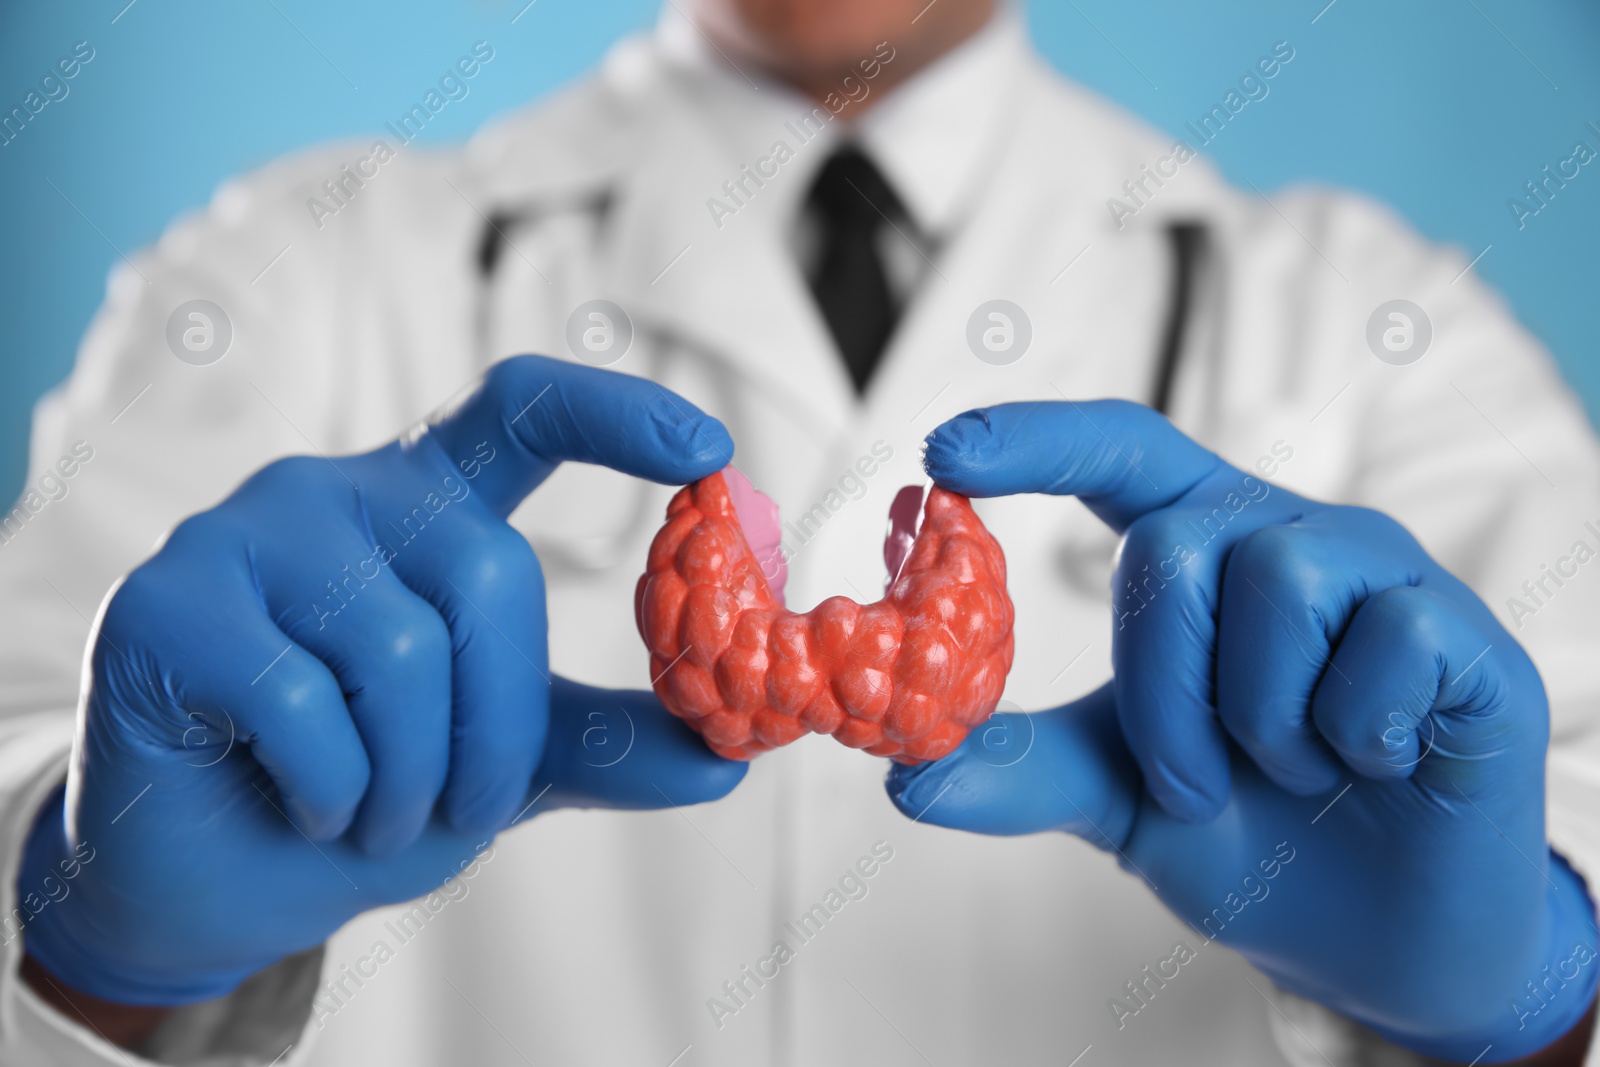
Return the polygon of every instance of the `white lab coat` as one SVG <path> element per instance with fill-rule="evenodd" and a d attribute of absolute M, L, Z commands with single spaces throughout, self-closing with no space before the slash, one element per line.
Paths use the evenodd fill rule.
<path fill-rule="evenodd" d="M 1581 570 L 1533 613 L 1513 620 L 1506 602 L 1600 523 L 1595 438 L 1545 354 L 1453 251 L 1427 247 L 1381 207 L 1321 190 L 1242 196 L 1196 159 L 1119 229 L 1105 203 L 1172 143 L 1056 76 L 1027 51 L 1009 14 L 982 39 L 1005 78 L 968 188 L 947 190 L 948 230 L 865 401 L 857 402 L 789 253 L 786 225 L 826 147 L 811 144 L 718 229 L 704 201 L 769 146 L 746 132 L 804 109 L 791 97 L 681 55 L 672 35 L 624 42 L 589 80 L 492 128 L 460 152 L 405 148 L 318 229 L 305 204 L 370 142 L 315 149 L 233 183 L 114 273 L 71 380 L 39 406 L 29 486 L 80 440 L 94 452 L 0 549 L 0 908 L 14 908 L 16 855 L 39 801 L 64 774 L 89 622 L 106 591 L 182 516 L 211 505 L 260 463 L 288 453 L 364 450 L 393 437 L 461 390 L 494 358 L 527 350 L 565 356 L 568 312 L 599 296 L 627 310 L 637 337 L 615 369 L 652 376 L 727 422 L 741 467 L 793 517 L 812 508 L 876 442 L 893 456 L 802 545 L 791 540 L 789 604 L 803 608 L 834 592 L 872 600 L 882 587 L 879 539 L 894 490 L 919 479 L 920 438 L 958 410 L 1012 398 L 1149 397 L 1173 272 L 1164 226 L 1173 218 L 1203 219 L 1211 232 L 1177 382 L 1174 421 L 1238 465 L 1289 448 L 1275 480 L 1309 495 L 1387 510 L 1493 606 L 1541 667 L 1554 711 L 1549 833 L 1580 870 L 1599 871 L 1600 575 Z M 815 737 L 759 759 L 735 794 L 711 806 L 642 814 L 557 812 L 503 837 L 480 873 L 402 944 L 386 910 L 354 920 L 324 950 L 284 962 L 224 1002 L 180 1011 L 158 1040 L 171 1061 L 293 1064 L 1186 1064 L 1415 1062 L 1318 1008 L 1279 994 L 1222 946 L 1203 945 L 1106 856 L 1065 835 L 993 840 L 912 824 L 885 800 L 882 762 Z M 670 491 L 587 467 L 559 471 L 514 517 L 546 562 L 555 667 L 590 683 L 647 685 L 646 656 L 633 627 L 631 590 Z M 1031 710 L 1089 692 L 1108 675 L 1110 535 L 1071 500 L 1018 497 L 979 505 L 1008 554 L 1018 649 L 1006 699 Z M 11 941 L 0 968 L 0 1062 L 104 1065 L 127 1058 L 42 1006 L 15 978 L 21 945 Z M 1380 363 L 1364 340 L 1372 309 L 1399 296 L 1424 306 L 1435 328 L 1431 351 L 1410 367 Z M 195 367 L 173 357 L 164 338 L 171 309 L 196 297 L 224 307 L 235 337 L 221 362 Z M 1023 306 L 1033 325 L 1031 350 L 1008 367 L 978 361 L 965 342 L 971 311 L 996 296 Z M 809 943 L 785 930 L 875 846 L 893 857 Z M 1107 1001 L 1182 940 L 1200 957 L 1121 1028 Z M 708 1004 L 784 939 L 798 946 L 794 960 L 718 1020 Z M 489 217 L 506 232 L 491 283 L 476 265 Z M 934 107 L 942 63 L 901 91 Z M 380 940 L 394 952 L 380 967 L 366 961 Z"/>

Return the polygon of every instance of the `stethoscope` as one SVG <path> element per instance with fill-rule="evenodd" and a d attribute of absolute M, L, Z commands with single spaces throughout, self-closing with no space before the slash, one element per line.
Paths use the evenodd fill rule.
<path fill-rule="evenodd" d="M 1157 354 L 1156 372 L 1147 403 L 1156 410 L 1170 416 L 1177 379 L 1196 300 L 1197 276 L 1210 253 L 1209 228 L 1199 221 L 1177 221 L 1167 224 L 1165 231 L 1171 257 L 1171 278 L 1166 314 Z M 615 198 L 610 188 L 565 200 L 496 209 L 488 216 L 479 239 L 475 259 L 478 275 L 478 334 L 485 342 L 489 334 L 491 307 L 490 295 L 497 271 L 510 240 L 508 234 L 559 213 L 580 212 L 591 214 L 597 234 L 603 232 Z"/>
<path fill-rule="evenodd" d="M 1197 346 L 1191 340 L 1203 274 L 1215 256 L 1207 224 L 1184 219 L 1167 223 L 1164 228 L 1170 263 L 1168 296 L 1154 364 L 1155 370 L 1145 403 L 1171 417 L 1186 353 Z M 479 359 L 487 366 L 493 355 L 488 349 L 492 335 L 493 289 L 498 269 L 511 242 L 510 234 L 562 214 L 588 214 L 597 237 L 603 236 L 616 196 L 608 188 L 566 198 L 493 209 L 487 217 L 477 245 L 476 260 L 478 279 L 475 318 Z M 1086 544 L 1071 547 L 1056 560 L 1062 577 L 1080 593 L 1097 597 L 1104 594 L 1105 545 Z M 615 551 L 596 546 L 592 554 L 582 556 L 554 544 L 539 546 L 544 562 L 583 572 L 604 568 L 612 562 Z M 630 528 L 649 521 L 647 497 L 641 493 L 625 525 Z"/>

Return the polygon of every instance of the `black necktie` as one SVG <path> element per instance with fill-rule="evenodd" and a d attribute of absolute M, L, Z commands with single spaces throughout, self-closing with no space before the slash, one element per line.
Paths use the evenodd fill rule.
<path fill-rule="evenodd" d="M 857 146 L 849 143 L 838 148 L 824 165 L 808 196 L 807 205 L 820 226 L 820 252 L 808 283 L 859 394 L 863 392 L 894 329 L 899 312 L 879 250 L 880 233 L 890 218 L 904 219 L 907 212 L 881 172 Z"/>

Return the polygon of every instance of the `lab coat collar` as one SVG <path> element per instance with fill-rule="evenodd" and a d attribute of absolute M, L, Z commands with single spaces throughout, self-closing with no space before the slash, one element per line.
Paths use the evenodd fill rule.
<path fill-rule="evenodd" d="M 639 148 L 640 164 L 628 178 L 611 263 L 623 306 L 658 330 L 723 356 L 731 373 L 756 373 L 792 399 L 821 430 L 836 431 L 847 425 L 860 406 L 794 257 L 789 230 L 817 170 L 839 139 L 858 136 L 888 174 L 921 230 L 936 240 L 955 228 L 991 178 L 982 148 L 1016 119 L 1024 77 L 1037 66 L 1019 17 L 1005 4 L 986 27 L 850 121 L 850 104 L 832 121 L 814 102 L 721 53 L 670 5 L 650 45 L 654 56 L 652 149 Z M 751 337 L 761 337 L 765 352 L 745 353 Z M 754 170 L 778 173 L 759 182 L 749 175 Z"/>
<path fill-rule="evenodd" d="M 1004 4 L 981 30 L 863 112 L 855 131 L 870 156 L 881 166 L 922 232 L 938 237 L 952 229 L 988 172 L 980 153 L 969 149 L 990 141 L 989 132 L 1005 124 L 1018 103 L 1017 81 L 1033 57 L 1019 14 Z"/>
<path fill-rule="evenodd" d="M 856 138 L 883 170 L 919 228 L 931 235 L 941 235 L 954 226 L 974 187 L 985 174 L 979 153 L 951 151 L 956 147 L 980 144 L 1016 103 L 1018 74 L 1035 60 L 1021 15 L 1011 3 L 1002 2 L 984 27 L 892 91 L 881 95 L 856 117 L 853 102 L 838 113 L 842 123 L 830 126 L 830 135 Z M 817 106 L 787 86 L 746 65 L 741 66 L 710 42 L 673 4 L 665 6 L 656 31 L 656 45 L 665 61 L 675 66 L 725 80 L 729 89 L 741 84 L 771 98 L 797 115 Z M 872 82 L 862 81 L 871 94 Z"/>

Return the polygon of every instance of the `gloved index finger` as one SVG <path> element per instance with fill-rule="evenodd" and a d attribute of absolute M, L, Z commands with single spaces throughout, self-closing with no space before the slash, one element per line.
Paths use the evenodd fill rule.
<path fill-rule="evenodd" d="M 498 363 L 487 372 L 479 388 L 429 431 L 454 463 L 472 466 L 477 488 L 496 512 L 505 517 L 564 460 L 599 464 L 638 477 L 669 484 L 685 484 L 721 469 L 732 460 L 733 442 L 721 422 L 648 379 L 538 356 L 518 356 Z"/>
<path fill-rule="evenodd" d="M 974 497 L 1037 493 L 1075 496 L 1119 533 L 1141 516 L 1171 505 L 1212 474 L 1229 468 L 1225 462 L 1184 435 L 1159 413 L 1140 404 L 1122 400 L 1070 401 L 1013 402 L 965 412 L 941 424 L 926 438 L 924 464 L 929 475 L 942 487 Z"/>

